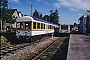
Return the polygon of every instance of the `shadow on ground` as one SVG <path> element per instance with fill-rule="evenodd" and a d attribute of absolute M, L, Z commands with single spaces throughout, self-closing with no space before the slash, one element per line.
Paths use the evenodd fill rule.
<path fill-rule="evenodd" d="M 66 60 L 67 56 L 68 49 L 69 39 L 70 38 L 66 38 L 66 39 L 61 46 L 57 51 L 55 54 L 56 55 L 52 55 L 54 56 L 50 59 L 52 60 Z"/>

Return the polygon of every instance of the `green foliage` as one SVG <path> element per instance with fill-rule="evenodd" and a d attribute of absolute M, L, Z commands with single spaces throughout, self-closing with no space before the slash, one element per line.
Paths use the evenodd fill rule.
<path fill-rule="evenodd" d="M 1 14 L 0 19 L 2 20 L 6 20 L 8 13 L 8 0 L 0 0 L 0 4 L 1 2 L 0 6 L 0 10 Z"/>
<path fill-rule="evenodd" d="M 44 15 L 42 18 L 42 14 L 36 10 L 35 11 L 33 14 L 33 16 L 38 17 L 36 18 L 40 18 L 49 22 L 51 22 L 55 24 L 60 24 L 58 23 L 59 19 L 59 15 L 58 17 L 59 14 L 57 8 L 54 13 L 53 10 L 50 10 L 50 16 L 48 15 Z"/>
<path fill-rule="evenodd" d="M 8 0 L 0 0 L 0 4 L 1 2 L 0 7 L 1 8 L 7 8 L 8 6 L 7 2 L 8 4 Z"/>
<path fill-rule="evenodd" d="M 17 17 L 13 16 L 12 17 L 11 10 L 12 9 L 8 9 L 8 13 L 7 17 L 8 17 L 6 21 L 8 23 L 14 24 L 16 21 Z"/>
<path fill-rule="evenodd" d="M 87 15 L 86 26 L 86 33 L 89 34 L 90 34 L 90 16 Z"/>
<path fill-rule="evenodd" d="M 50 17 L 50 22 L 54 23 L 55 24 L 60 24 L 58 22 L 60 18 L 59 18 L 58 14 L 59 15 L 57 8 L 54 13 L 53 10 L 50 10 L 50 14 L 51 12 Z"/>
<path fill-rule="evenodd" d="M 46 15 L 42 18 L 45 20 L 50 22 L 50 16 Z"/>
<path fill-rule="evenodd" d="M 15 17 L 11 15 L 11 9 L 8 9 L 8 0 L 0 0 L 1 3 L 0 8 L 1 15 L 0 18 L 3 22 L 12 23 L 12 24 L 15 23 L 16 19 Z"/>
<path fill-rule="evenodd" d="M 46 15 L 42 18 L 45 20 L 51 22 L 55 24 L 60 24 L 58 23 L 59 19 L 58 13 L 59 15 L 57 8 L 54 13 L 53 10 L 50 10 L 50 16 L 48 15 Z"/>
<path fill-rule="evenodd" d="M 33 14 L 33 16 L 37 17 L 38 18 L 42 18 L 42 14 L 36 10 L 35 11 Z"/>

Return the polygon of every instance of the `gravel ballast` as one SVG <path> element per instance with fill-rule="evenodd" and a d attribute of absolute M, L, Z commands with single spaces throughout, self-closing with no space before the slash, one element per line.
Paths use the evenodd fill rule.
<path fill-rule="evenodd" d="M 2 58 L 0 59 L 3 60 L 23 60 L 32 59 L 34 57 L 47 47 L 52 43 L 59 38 L 61 37 L 54 37 L 52 40 L 51 36 L 49 39 L 43 39 L 40 41 L 30 45 L 30 46 L 25 47 L 22 49 L 20 49 L 12 53 L 8 54 Z"/>

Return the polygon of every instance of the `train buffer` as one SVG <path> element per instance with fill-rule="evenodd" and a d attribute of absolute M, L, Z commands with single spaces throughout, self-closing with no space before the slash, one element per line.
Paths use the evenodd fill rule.
<path fill-rule="evenodd" d="M 67 56 L 67 60 L 90 60 L 90 36 L 82 35 L 75 34 L 71 34 L 70 37 L 68 51 Z"/>

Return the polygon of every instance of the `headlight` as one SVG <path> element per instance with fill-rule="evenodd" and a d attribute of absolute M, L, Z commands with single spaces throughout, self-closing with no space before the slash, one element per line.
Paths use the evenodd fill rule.
<path fill-rule="evenodd" d="M 20 31 L 18 30 L 15 32 L 20 33 Z"/>

